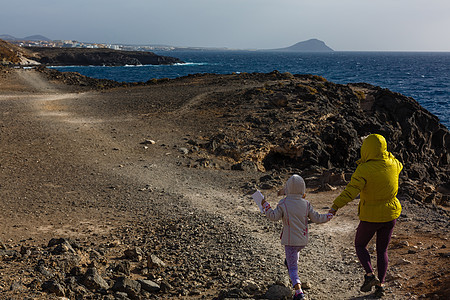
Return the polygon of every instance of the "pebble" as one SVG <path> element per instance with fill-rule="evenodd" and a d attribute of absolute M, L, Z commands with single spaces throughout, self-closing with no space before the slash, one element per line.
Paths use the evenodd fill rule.
<path fill-rule="evenodd" d="M 147 139 L 142 142 L 140 143 L 146 145 L 152 145 L 157 143 L 155 141 L 150 139 Z"/>
<path fill-rule="evenodd" d="M 397 261 L 396 265 L 408 265 L 412 264 L 412 262 L 408 260 L 404 259 L 399 259 L 401 260 Z"/>

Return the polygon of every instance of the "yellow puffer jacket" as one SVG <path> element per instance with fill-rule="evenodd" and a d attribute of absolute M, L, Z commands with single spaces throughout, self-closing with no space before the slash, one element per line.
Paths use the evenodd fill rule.
<path fill-rule="evenodd" d="M 351 178 L 350 182 L 342 193 L 334 200 L 332 208 L 336 210 L 344 206 L 360 194 L 360 199 L 358 211 L 359 217 L 361 221 L 376 222 L 389 222 L 399 217 L 401 213 L 401 205 L 398 199 L 396 198 L 398 190 L 398 180 L 399 174 L 403 167 L 401 163 L 387 150 L 387 143 L 383 136 L 376 134 L 372 134 L 365 139 L 361 148 L 361 159 L 357 161 L 358 166 Z"/>

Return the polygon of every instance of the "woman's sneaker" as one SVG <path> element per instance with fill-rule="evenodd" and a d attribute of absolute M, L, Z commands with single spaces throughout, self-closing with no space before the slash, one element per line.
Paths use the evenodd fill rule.
<path fill-rule="evenodd" d="M 384 287 L 376 285 L 375 286 L 375 291 L 373 295 L 376 298 L 383 298 L 381 297 L 385 296 L 385 294 Z"/>
<path fill-rule="evenodd" d="M 375 275 L 370 275 L 372 276 L 365 275 L 364 278 L 364 282 L 360 289 L 363 292 L 367 292 L 371 291 L 373 286 L 380 284 L 380 282 L 376 277 Z"/>

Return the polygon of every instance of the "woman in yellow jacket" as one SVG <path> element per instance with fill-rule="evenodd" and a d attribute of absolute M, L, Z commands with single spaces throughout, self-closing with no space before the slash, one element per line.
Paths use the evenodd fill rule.
<path fill-rule="evenodd" d="M 361 159 L 357 161 L 358 166 L 345 189 L 334 201 L 330 212 L 335 214 L 338 209 L 344 206 L 360 193 L 360 199 L 358 211 L 360 221 L 355 238 L 355 246 L 357 255 L 366 273 L 365 279 L 360 291 L 369 292 L 375 285 L 375 297 L 382 297 L 384 293 L 383 285 L 388 265 L 387 250 L 396 221 L 401 212 L 401 204 L 397 198 L 399 174 L 403 167 L 401 163 L 387 150 L 387 143 L 383 136 L 376 134 L 370 134 L 363 142 L 361 149 Z M 377 235 L 376 242 L 378 278 L 374 275 L 369 253 L 365 247 L 376 233 Z"/>

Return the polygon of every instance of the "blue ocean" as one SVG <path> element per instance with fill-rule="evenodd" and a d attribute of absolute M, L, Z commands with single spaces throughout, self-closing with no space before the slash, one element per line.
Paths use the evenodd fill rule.
<path fill-rule="evenodd" d="M 149 65 L 139 66 L 111 67 L 94 66 L 86 67 L 73 66 L 69 67 L 54 67 L 61 71 L 67 71 L 78 72 L 89 77 L 109 79 L 127 82 L 144 82 L 153 78 L 174 78 L 199 73 L 208 73 L 229 74 L 235 72 L 256 72 L 267 73 L 275 70 L 297 74 L 311 74 L 323 76 L 330 81 L 343 84 L 361 82 L 365 82 L 395 91 L 414 98 L 424 107 L 439 118 L 446 127 L 450 129 L 450 52 L 344 52 L 310 53 L 271 52 L 257 51 L 163 51 L 154 53 L 161 55 L 176 57 L 187 63 L 168 66 L 153 66 Z"/>

